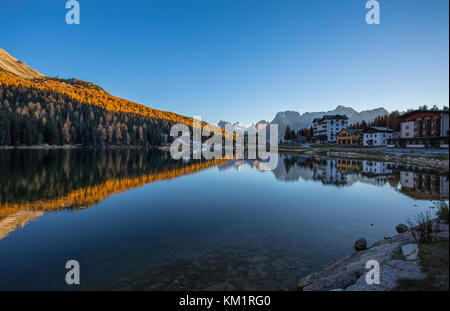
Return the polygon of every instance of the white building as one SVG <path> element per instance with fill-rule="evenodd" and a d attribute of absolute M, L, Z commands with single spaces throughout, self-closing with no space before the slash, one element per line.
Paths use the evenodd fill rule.
<path fill-rule="evenodd" d="M 387 162 L 372 161 L 368 160 L 364 160 L 362 161 L 363 165 L 362 172 L 367 174 L 382 175 L 390 175 L 392 174 L 391 163 Z"/>
<path fill-rule="evenodd" d="M 325 115 L 320 119 L 314 119 L 313 124 L 313 135 L 317 137 L 326 137 L 328 142 L 336 142 L 336 136 L 342 129 L 346 129 L 348 124 L 348 120 L 347 116 L 343 115 Z"/>
<path fill-rule="evenodd" d="M 387 144 L 387 140 L 391 138 L 392 138 L 392 136 L 393 130 L 387 128 L 381 127 L 371 127 L 364 130 L 363 131 L 363 145 L 368 146 L 386 146 Z"/>

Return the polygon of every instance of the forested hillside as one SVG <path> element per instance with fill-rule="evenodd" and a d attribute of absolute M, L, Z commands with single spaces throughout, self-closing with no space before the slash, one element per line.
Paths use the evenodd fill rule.
<path fill-rule="evenodd" d="M 112 96 L 94 84 L 75 79 L 66 80 L 45 77 L 31 80 L 23 79 L 5 72 L 0 72 L 0 145 L 32 145 L 46 143 L 53 145 L 78 144 L 97 146 L 114 145 L 147 145 L 156 146 L 166 142 L 172 125 L 178 122 L 192 126 L 192 119 L 173 113 L 152 109 L 142 105 Z"/>

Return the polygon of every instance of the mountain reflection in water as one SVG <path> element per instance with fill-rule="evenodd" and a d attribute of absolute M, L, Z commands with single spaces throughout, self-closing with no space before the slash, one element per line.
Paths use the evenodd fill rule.
<path fill-rule="evenodd" d="M 1 184 L 0 195 L 0 240 L 17 227 L 22 227 L 29 221 L 47 211 L 66 209 L 77 209 L 91 206 L 100 202 L 112 194 L 141 186 L 150 183 L 175 178 L 216 166 L 221 170 L 232 168 L 241 168 L 248 165 L 258 170 L 263 170 L 265 163 L 257 160 L 218 160 L 200 161 L 172 160 L 168 152 L 133 150 L 120 150 L 10 150 L 0 152 L 0 180 Z M 349 186 L 358 181 L 375 185 L 388 185 L 415 199 L 440 200 L 448 199 L 449 184 L 447 175 L 388 162 L 348 159 L 330 159 L 285 155 L 280 155 L 278 165 L 272 172 L 279 181 L 295 182 L 301 179 L 319 181 L 324 185 Z"/>
<path fill-rule="evenodd" d="M 0 152 L 0 185 L 0 240 L 17 227 L 22 227 L 29 221 L 47 211 L 53 211 L 63 209 L 76 209 L 89 207 L 98 203 L 114 193 L 120 192 L 158 181 L 167 180 L 194 173 L 207 168 L 222 164 L 228 160 L 191 161 L 181 160 L 171 160 L 168 153 L 164 153 L 125 149 L 127 150 L 9 150 Z"/>
<path fill-rule="evenodd" d="M 246 164 L 261 171 L 265 163 L 257 160 L 219 160 L 201 161 L 171 160 L 168 152 L 128 150 L 96 150 L 24 150 L 0 152 L 0 180 L 2 186 L 0 190 L 0 239 L 17 227 L 21 227 L 34 218 L 42 215 L 44 211 L 57 210 L 65 208 L 75 209 L 88 207 L 98 203 L 112 194 L 141 186 L 153 182 L 175 178 L 219 165 L 220 170 L 231 168 L 241 168 Z M 350 186 L 357 181 L 377 185 L 383 185 L 387 183 L 407 195 L 417 199 L 440 200 L 448 200 L 449 176 L 389 162 L 348 159 L 328 159 L 287 155 L 280 155 L 278 166 L 272 172 L 278 181 L 316 180 L 325 185 Z"/>

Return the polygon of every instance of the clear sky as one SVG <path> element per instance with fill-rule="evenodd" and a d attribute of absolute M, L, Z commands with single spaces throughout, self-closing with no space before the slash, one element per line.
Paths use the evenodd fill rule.
<path fill-rule="evenodd" d="M 114 95 L 158 109 L 171 111 L 190 116 L 199 115 L 205 120 L 216 123 L 220 120 L 241 121 L 248 124 L 263 119 L 272 120 L 277 111 L 292 110 L 301 112 L 330 110 L 339 105 L 351 106 L 358 111 L 382 106 L 389 110 L 404 110 L 422 105 L 449 105 L 449 0 L 379 0 L 381 8 L 381 25 L 369 25 L 365 24 L 366 0 L 276 0 L 161 0 L 155 1 L 79 0 L 81 8 L 81 25 L 69 25 L 65 24 L 65 0 L 3 0 L 0 8 L 0 47 L 45 75 L 68 78 L 75 77 L 98 84 Z"/>

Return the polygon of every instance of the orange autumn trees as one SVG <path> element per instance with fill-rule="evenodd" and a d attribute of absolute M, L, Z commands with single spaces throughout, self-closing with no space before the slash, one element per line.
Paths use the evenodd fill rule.
<path fill-rule="evenodd" d="M 0 72 L 0 80 L 1 84 L 19 86 L 26 88 L 31 88 L 39 90 L 56 92 L 67 96 L 72 100 L 97 106 L 109 111 L 139 114 L 147 117 L 165 119 L 177 123 L 192 124 L 192 118 L 185 117 L 171 112 L 167 112 L 154 109 L 136 103 L 112 96 L 99 87 L 93 84 L 76 79 L 71 79 L 67 80 L 61 79 L 46 78 L 31 80 L 22 79 L 6 73 Z"/>
<path fill-rule="evenodd" d="M 168 142 L 169 138 L 170 127 L 177 123 L 181 123 L 192 127 L 192 119 L 175 113 L 150 108 L 143 105 L 112 96 L 94 84 L 76 79 L 62 79 L 45 77 L 31 80 L 23 79 L 7 73 L 0 71 L 0 145 L 30 145 L 43 143 L 54 144 L 78 144 L 98 146 L 103 145 L 160 145 Z M 202 121 L 202 126 L 213 127 Z"/>

